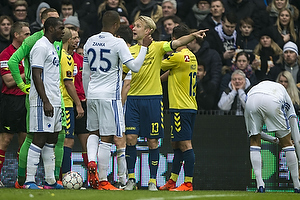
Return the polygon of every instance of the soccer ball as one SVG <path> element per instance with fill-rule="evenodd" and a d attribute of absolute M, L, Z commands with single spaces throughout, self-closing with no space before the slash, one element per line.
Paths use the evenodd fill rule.
<path fill-rule="evenodd" d="M 68 172 L 63 176 L 62 181 L 64 187 L 68 189 L 80 189 L 82 187 L 83 183 L 83 179 L 81 175 L 77 172 L 70 171 Z"/>

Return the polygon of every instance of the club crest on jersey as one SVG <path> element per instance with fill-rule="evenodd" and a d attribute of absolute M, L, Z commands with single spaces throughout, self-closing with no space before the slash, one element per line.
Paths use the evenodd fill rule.
<path fill-rule="evenodd" d="M 189 55 L 184 55 L 184 61 L 186 62 L 190 62 L 190 58 Z"/>
<path fill-rule="evenodd" d="M 54 57 L 53 60 L 53 66 L 54 64 L 57 68 L 59 65 L 59 59 L 56 58 L 58 57 Z"/>
<path fill-rule="evenodd" d="M 60 50 L 60 46 L 58 45 L 56 45 L 56 49 L 58 53 Z"/>

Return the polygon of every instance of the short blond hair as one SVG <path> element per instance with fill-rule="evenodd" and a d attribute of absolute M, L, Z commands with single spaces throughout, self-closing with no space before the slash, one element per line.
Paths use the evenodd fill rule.
<path fill-rule="evenodd" d="M 156 27 L 156 25 L 154 21 L 153 22 L 152 18 L 145 16 L 139 16 L 137 20 L 135 21 L 139 20 L 143 22 L 145 26 L 145 28 L 153 29 L 152 30 L 150 33 L 151 34 L 155 31 Z"/>
<path fill-rule="evenodd" d="M 71 37 L 72 39 L 72 34 L 70 29 L 68 28 L 64 28 L 64 36 L 62 38 L 62 42 L 63 44 L 67 42 Z"/>

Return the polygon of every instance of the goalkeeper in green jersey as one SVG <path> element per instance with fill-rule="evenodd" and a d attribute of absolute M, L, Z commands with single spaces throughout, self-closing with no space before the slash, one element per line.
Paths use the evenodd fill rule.
<path fill-rule="evenodd" d="M 37 41 L 42 38 L 44 34 L 44 30 L 35 33 L 26 39 L 15 53 L 11 57 L 8 62 L 8 65 L 12 75 L 17 85 L 24 93 L 29 94 L 31 80 L 30 78 L 31 72 L 29 60 L 29 55 L 32 48 Z M 21 188 L 25 181 L 26 175 L 27 158 L 29 147 L 32 141 L 33 137 L 33 133 L 29 133 L 27 130 L 28 134 L 20 150 L 18 168 L 18 179 L 15 184 L 15 188 Z M 55 146 L 55 177 L 57 181 L 59 178 L 59 174 L 63 156 L 63 146 L 65 135 L 64 128 L 59 134 L 57 142 Z M 59 14 L 56 10 L 52 8 L 48 8 L 42 12 L 41 17 L 42 23 L 44 23 L 48 17 L 55 17 L 59 18 Z M 18 64 L 24 59 L 24 68 L 26 84 L 23 81 L 20 75 Z M 62 42 L 55 42 L 54 45 L 57 51 L 59 57 L 61 56 Z M 62 105 L 61 107 L 63 112 L 62 121 L 62 125 L 65 126 L 66 124 L 65 118 L 64 103 L 62 99 Z M 26 101 L 25 103 L 28 112 L 29 107 L 29 102 L 28 95 L 26 95 Z M 30 117 L 27 111 L 26 121 L 28 130 L 29 117 Z"/>

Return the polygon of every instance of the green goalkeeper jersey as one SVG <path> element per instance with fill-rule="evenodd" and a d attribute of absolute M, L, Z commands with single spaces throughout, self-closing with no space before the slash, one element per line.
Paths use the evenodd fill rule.
<path fill-rule="evenodd" d="M 25 80 L 26 84 L 30 84 L 31 82 L 31 75 L 30 62 L 29 55 L 30 57 L 30 52 L 32 48 L 38 40 L 42 38 L 44 34 L 43 30 L 40 31 L 35 33 L 29 37 L 24 40 L 22 44 L 11 57 L 8 62 L 8 65 L 12 75 L 17 85 L 18 85 L 23 82 L 23 81 L 20 74 L 19 68 L 19 64 L 22 60 L 24 62 L 23 65 L 24 66 Z M 60 60 L 61 57 L 62 43 L 61 41 L 59 42 L 54 42 L 54 45 L 59 57 Z M 63 113 L 62 124 L 64 126 L 66 126 L 65 117 L 65 108 L 63 99 L 61 99 L 61 105 Z M 60 64 L 59 67 L 61 68 Z"/>

